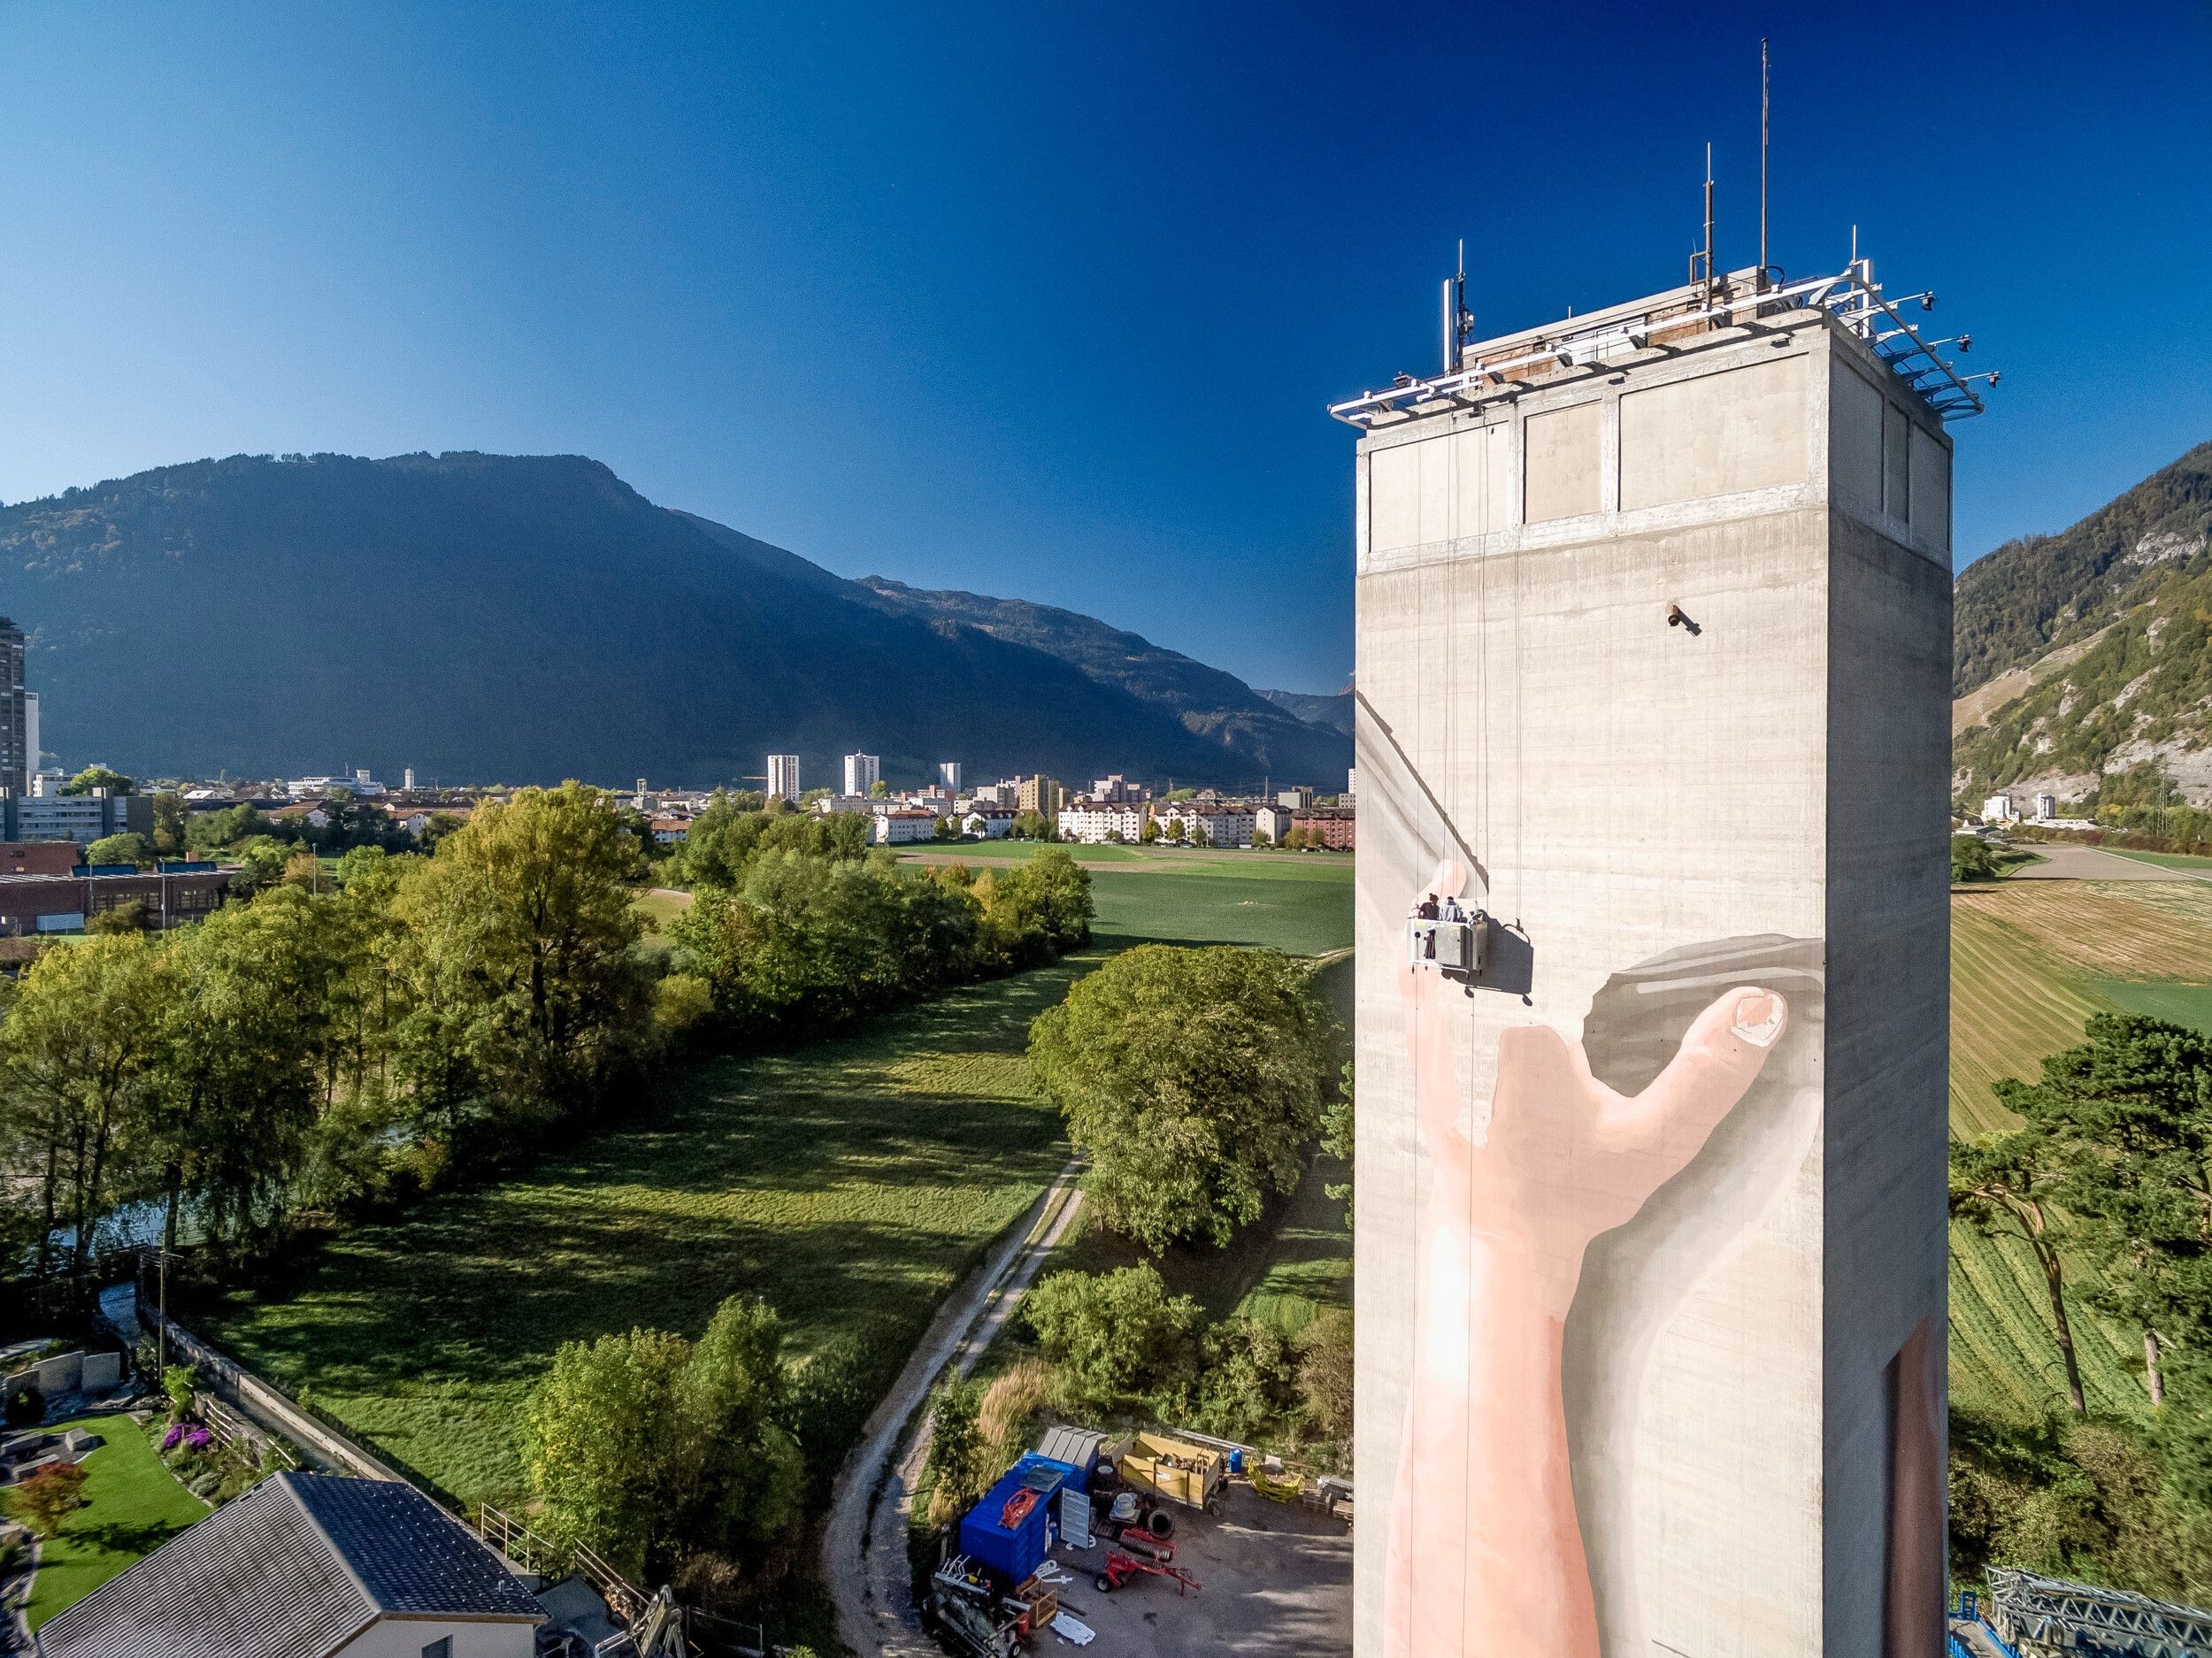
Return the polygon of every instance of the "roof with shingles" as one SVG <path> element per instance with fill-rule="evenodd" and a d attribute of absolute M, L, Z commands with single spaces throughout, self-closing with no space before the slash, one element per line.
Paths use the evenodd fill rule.
<path fill-rule="evenodd" d="M 43 1625 L 36 1643 L 43 1658 L 312 1658 L 334 1652 L 381 1616 L 536 1621 L 544 1616 L 534 1599 L 479 1539 L 411 1485 L 289 1472 L 277 1476 L 203 1520 Z"/>

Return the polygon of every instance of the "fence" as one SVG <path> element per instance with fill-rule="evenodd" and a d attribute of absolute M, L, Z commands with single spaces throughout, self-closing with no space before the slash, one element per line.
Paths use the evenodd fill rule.
<path fill-rule="evenodd" d="M 529 1571 L 553 1579 L 572 1571 L 590 1584 L 608 1606 L 611 1616 L 626 1625 L 636 1624 L 652 1603 L 652 1598 L 629 1581 L 595 1552 L 580 1545 L 565 1547 L 553 1544 L 520 1522 L 488 1503 L 480 1507 L 477 1528 L 479 1538 L 509 1560 Z"/>
<path fill-rule="evenodd" d="M 259 1430 L 206 1392 L 196 1392 L 193 1401 L 194 1412 L 218 1442 L 227 1447 L 242 1447 L 257 1464 L 266 1456 L 283 1469 L 297 1471 L 301 1462 L 282 1439 Z"/>
<path fill-rule="evenodd" d="M 323 1462 L 355 1477 L 404 1484 L 403 1477 L 342 1433 L 322 1423 L 286 1395 L 171 1319 L 166 1322 L 166 1341 L 172 1355 L 196 1367 L 204 1391 L 272 1431 L 295 1441 Z M 136 1311 L 142 1328 L 157 1334 L 164 1325 L 157 1303 L 141 1293 Z"/>

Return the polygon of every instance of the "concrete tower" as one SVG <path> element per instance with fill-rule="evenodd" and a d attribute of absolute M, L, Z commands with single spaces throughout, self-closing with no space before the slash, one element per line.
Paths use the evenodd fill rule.
<path fill-rule="evenodd" d="M 1357 449 L 1358 1087 L 1357 1658 L 1922 1658 L 1942 1646 L 1951 446 L 1943 418 L 1978 410 L 1977 395 L 1913 334 L 1863 261 L 1838 278 L 1784 285 L 1749 271 L 1520 334 L 1465 345 L 1452 328 L 1445 372 L 1338 406 L 1363 433 Z"/>
<path fill-rule="evenodd" d="M 799 756 L 792 754 L 772 754 L 767 756 L 768 769 L 766 795 L 771 798 L 780 798 L 796 802 L 801 795 Z"/>

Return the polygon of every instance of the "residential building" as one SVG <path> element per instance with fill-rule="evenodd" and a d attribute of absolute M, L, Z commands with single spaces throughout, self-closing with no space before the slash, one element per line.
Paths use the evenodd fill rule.
<path fill-rule="evenodd" d="M 42 767 L 42 703 L 40 693 L 26 690 L 24 694 L 25 735 L 24 751 L 27 771 L 27 793 L 32 792 Z"/>
<path fill-rule="evenodd" d="M 36 1636 L 40 1658 L 110 1658 L 121 1654 L 161 1654 L 166 1658 L 531 1658 L 547 1611 L 494 1551 L 409 1484 L 288 1472 L 277 1475 L 203 1519 L 46 1623 Z"/>
<path fill-rule="evenodd" d="M 405 767 L 403 771 L 403 790 L 411 793 L 416 789 L 416 775 L 413 767 Z"/>
<path fill-rule="evenodd" d="M 1263 836 L 1269 844 L 1279 846 L 1283 843 L 1293 824 L 1294 815 L 1293 808 L 1268 802 L 1257 808 L 1255 813 L 1256 837 Z"/>
<path fill-rule="evenodd" d="M 1007 838 L 1011 833 L 1016 813 L 1009 809 L 987 806 L 972 809 L 960 819 L 959 833 L 969 839 L 995 840 Z"/>
<path fill-rule="evenodd" d="M 1157 814 L 1163 820 L 1163 833 L 1170 838 L 1188 838 L 1194 842 L 1221 848 L 1251 848 L 1257 823 L 1256 809 L 1217 801 L 1194 800 L 1165 808 Z"/>
<path fill-rule="evenodd" d="M 1294 813 L 1291 828 L 1301 833 L 1307 845 L 1319 845 L 1332 850 L 1353 850 L 1356 844 L 1356 814 L 1354 809 L 1343 807 L 1312 807 Z"/>
<path fill-rule="evenodd" d="M 1018 779 L 1002 781 L 994 784 L 979 786 L 969 793 L 971 804 L 980 807 L 1004 807 L 1010 810 L 1018 808 L 1020 788 Z"/>
<path fill-rule="evenodd" d="M 1130 784 L 1122 774 L 1113 774 L 1106 778 L 1094 780 L 1090 792 L 1091 800 L 1113 803 L 1141 802 L 1150 799 L 1150 791 L 1141 786 Z"/>
<path fill-rule="evenodd" d="M 876 845 L 894 845 L 931 841 L 934 837 L 937 817 L 929 811 L 911 809 L 896 808 L 875 813 L 872 837 Z"/>
<path fill-rule="evenodd" d="M 963 784 L 963 767 L 961 763 L 955 761 L 939 762 L 937 769 L 939 787 L 951 794 L 956 795 L 960 793 Z"/>
<path fill-rule="evenodd" d="M 662 845 L 672 845 L 682 842 L 687 836 L 689 819 L 682 817 L 656 816 L 649 819 L 649 826 L 655 843 Z"/>
<path fill-rule="evenodd" d="M 2035 820 L 2039 822 L 2049 822 L 2056 818 L 2057 802 L 2055 795 L 2046 793 L 2035 795 Z"/>
<path fill-rule="evenodd" d="M 2009 794 L 1996 794 L 1986 798 L 1983 805 L 1981 815 L 1986 824 L 2017 822 L 2018 815 Z"/>
<path fill-rule="evenodd" d="M 1358 787 L 1358 770 L 1356 766 L 1348 769 L 1346 787 L 1344 800 L 1348 804 L 1356 802 Z"/>
<path fill-rule="evenodd" d="M 875 800 L 865 794 L 842 794 L 825 795 L 814 802 L 812 809 L 818 814 L 856 813 L 866 814 L 879 809 L 888 810 L 894 802 Z"/>
<path fill-rule="evenodd" d="M 12 798 L 26 794 L 29 778 L 37 770 L 38 756 L 27 750 L 25 667 L 26 636 L 21 629 L 8 618 L 0 617 L 0 788 L 4 788 Z"/>
<path fill-rule="evenodd" d="M 1301 810 L 1312 807 L 1315 798 L 1315 789 L 1306 787 L 1296 787 L 1278 791 L 1274 798 L 1278 805 Z"/>
<path fill-rule="evenodd" d="M 772 754 L 767 756 L 767 795 L 772 798 L 780 798 L 796 803 L 802 794 L 799 757 L 794 754 Z"/>
<path fill-rule="evenodd" d="M 82 847 L 113 833 L 134 832 L 150 836 L 153 830 L 151 800 L 142 795 L 118 795 L 103 789 L 79 795 L 51 794 L 24 798 L 10 795 L 5 801 L 0 832 L 8 842 L 69 840 Z"/>
<path fill-rule="evenodd" d="M 1140 841 L 1150 810 L 1142 802 L 1121 802 L 1079 796 L 1063 805 L 1055 821 L 1061 840 L 1094 844 L 1116 841 L 1133 843 Z"/>
<path fill-rule="evenodd" d="M 1056 821 L 1064 800 L 1064 791 L 1058 780 L 1043 774 L 1038 774 L 1017 780 L 1017 810 L 1035 813 L 1049 821 Z"/>
<path fill-rule="evenodd" d="M 867 795 L 880 779 L 880 761 L 879 756 L 862 753 L 853 753 L 843 756 L 843 793 L 849 795 Z"/>

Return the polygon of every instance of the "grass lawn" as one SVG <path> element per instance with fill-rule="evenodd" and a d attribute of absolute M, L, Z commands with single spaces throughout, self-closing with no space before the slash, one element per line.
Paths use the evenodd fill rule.
<path fill-rule="evenodd" d="M 179 1485 L 161 1462 L 145 1431 L 127 1415 L 107 1415 L 71 1421 L 57 1431 L 81 1427 L 101 1435 L 106 1442 L 86 1457 L 85 1505 L 65 1519 L 57 1536 L 44 1541 L 27 1614 L 34 1630 L 206 1515 L 210 1508 Z"/>
<path fill-rule="evenodd" d="M 723 1297 L 761 1293 L 781 1310 L 801 1352 L 858 1334 L 886 1386 L 941 1299 L 994 1236 L 1024 1211 L 1066 1155 L 1058 1118 L 1033 1090 L 1023 1057 L 1029 1019 L 1055 1002 L 1095 955 L 949 995 L 881 1020 L 858 1034 L 777 1056 L 710 1063 L 681 1080 L 649 1124 L 598 1132 L 503 1185 L 426 1202 L 396 1223 L 352 1229 L 315 1253 L 290 1292 L 234 1299 L 203 1318 L 207 1334 L 247 1363 L 319 1404 L 426 1485 L 463 1501 L 518 1502 L 523 1481 L 512 1430 L 522 1401 L 561 1342 L 646 1324 L 695 1336 Z"/>
<path fill-rule="evenodd" d="M 2176 981 L 2146 983 L 2115 979 L 2093 980 L 2093 987 L 2101 996 L 2126 1011 L 2188 1027 L 2212 1036 L 2212 985 Z"/>
<path fill-rule="evenodd" d="M 633 905 L 646 919 L 649 937 L 664 933 L 670 925 L 690 906 L 687 897 L 661 891 L 648 890 L 640 894 Z"/>
<path fill-rule="evenodd" d="M 2212 872 L 2212 856 L 2162 853 L 2137 850 L 2106 846 L 2101 848 L 2116 856 L 2176 869 Z"/>
<path fill-rule="evenodd" d="M 1092 879 L 1097 931 L 1110 942 L 1156 940 L 1195 943 L 1224 942 L 1268 946 L 1297 954 L 1318 954 L 1351 945 L 1354 902 L 1350 863 L 1301 864 L 1286 858 L 1279 864 L 1256 860 L 1231 874 L 1195 863 L 1187 871 L 1093 871 Z"/>

